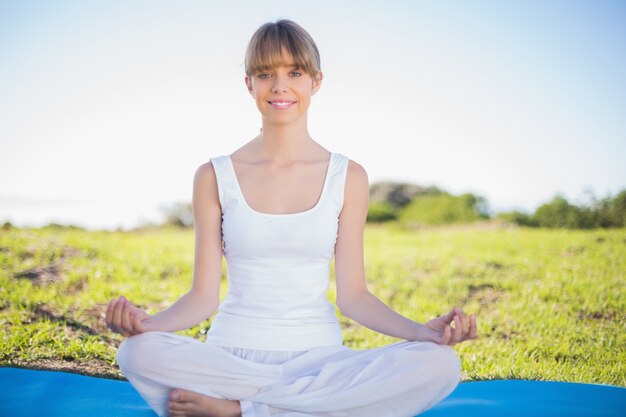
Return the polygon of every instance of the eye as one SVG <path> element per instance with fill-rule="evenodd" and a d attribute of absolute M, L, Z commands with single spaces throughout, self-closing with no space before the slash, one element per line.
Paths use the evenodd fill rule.
<path fill-rule="evenodd" d="M 300 72 L 296 71 L 292 71 L 292 74 L 298 74 L 298 76 L 299 78 L 302 74 Z"/>
<path fill-rule="evenodd" d="M 262 73 L 256 76 L 261 79 L 265 79 L 266 77 L 263 76 L 268 75 L 270 75 L 266 73 Z"/>

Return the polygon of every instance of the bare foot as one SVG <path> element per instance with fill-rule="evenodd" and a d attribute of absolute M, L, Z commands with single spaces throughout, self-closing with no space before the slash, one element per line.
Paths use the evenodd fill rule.
<path fill-rule="evenodd" d="M 216 398 L 207 396 L 194 392 L 181 389 L 175 389 L 170 392 L 168 406 L 168 416 L 201 417 L 241 417 L 241 407 L 239 401 Z"/>

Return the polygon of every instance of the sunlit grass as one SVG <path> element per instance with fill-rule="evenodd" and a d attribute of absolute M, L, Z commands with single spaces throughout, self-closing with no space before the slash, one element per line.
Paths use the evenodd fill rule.
<path fill-rule="evenodd" d="M 368 224 L 365 234 L 366 277 L 372 292 L 399 312 L 422 323 L 457 306 L 477 315 L 480 339 L 454 346 L 463 363 L 463 380 L 529 379 L 596 383 L 626 386 L 625 282 L 626 262 L 626 229 L 581 231 L 514 228 L 487 226 L 462 226 L 403 231 L 392 226 Z M 0 231 L 0 366 L 12 366 L 66 368 L 80 372 L 121 378 L 114 362 L 114 353 L 122 337 L 109 332 L 103 324 L 104 307 L 110 299 L 122 294 L 151 313 L 161 310 L 186 292 L 191 282 L 193 262 L 193 230 L 157 229 L 140 232 L 88 232 L 70 229 L 9 229 Z M 337 310 L 344 333 L 344 344 L 356 349 L 377 347 L 399 340 L 369 330 L 346 318 Z M 181 333 L 203 340 L 210 319 Z M 226 295 L 224 260 L 221 294 Z M 334 300 L 334 284 L 328 298 Z"/>

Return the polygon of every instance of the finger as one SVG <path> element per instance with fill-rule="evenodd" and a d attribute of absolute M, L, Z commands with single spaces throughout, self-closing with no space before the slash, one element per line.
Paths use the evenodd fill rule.
<path fill-rule="evenodd" d="M 137 314 L 133 314 L 132 317 L 132 323 L 133 331 L 136 333 L 141 333 L 144 331 L 142 330 L 141 317 Z"/>
<path fill-rule="evenodd" d="M 124 304 L 121 315 L 121 326 L 124 330 L 128 332 L 132 332 L 132 323 L 131 319 L 130 314 L 131 309 L 129 300 L 128 302 L 127 300 Z"/>
<path fill-rule="evenodd" d="M 113 310 L 115 305 L 116 301 L 115 299 L 112 299 L 108 304 L 105 316 L 105 321 L 108 328 L 111 328 L 111 323 Z"/>
<path fill-rule="evenodd" d="M 470 327 L 469 331 L 465 332 L 463 336 L 462 341 L 469 340 L 474 338 L 476 337 L 472 334 L 476 332 L 474 325 L 475 327 L 475 317 L 474 319 L 472 314 L 468 318 L 469 323 Z"/>
<path fill-rule="evenodd" d="M 463 325 L 463 335 L 465 336 L 469 331 L 469 318 L 467 314 L 463 311 L 461 309 L 461 313 L 460 317 Z"/>
<path fill-rule="evenodd" d="M 455 339 L 454 332 L 455 334 L 455 328 L 449 325 L 448 327 L 449 329 L 449 335 L 448 340 L 446 344 L 450 346 L 452 346 L 456 344 L 457 342 Z"/>
<path fill-rule="evenodd" d="M 459 320 L 461 324 L 460 333 L 460 337 L 459 342 L 463 340 L 466 336 L 468 334 L 469 324 L 468 319 L 464 312 L 459 316 Z"/>
<path fill-rule="evenodd" d="M 449 343 L 451 332 L 451 327 L 448 325 L 446 325 L 443 333 L 441 338 L 439 342 L 439 344 L 445 345 Z"/>
<path fill-rule="evenodd" d="M 112 324 L 116 330 L 116 332 L 121 333 L 123 329 L 122 330 L 121 321 L 122 323 L 121 317 L 124 305 L 126 301 L 124 297 L 119 297 L 115 305 L 112 315 Z"/>
<path fill-rule="evenodd" d="M 462 326 L 462 337 L 464 337 L 469 331 L 469 319 L 467 315 L 462 309 L 463 308 L 458 308 L 459 313 L 458 313 Z"/>
<path fill-rule="evenodd" d="M 437 317 L 442 319 L 444 323 L 449 324 L 452 322 L 453 318 L 453 317 L 455 313 L 454 309 L 452 309 L 448 312 L 443 314 Z"/>
<path fill-rule="evenodd" d="M 444 319 L 447 324 L 448 322 L 448 324 L 452 322 L 454 317 L 457 313 L 456 310 L 456 308 L 452 308 L 448 313 L 443 316 Z"/>
<path fill-rule="evenodd" d="M 453 337 L 453 340 L 457 343 L 461 341 L 463 334 L 463 326 L 460 318 L 457 314 L 454 318 L 455 325 L 455 329 Z"/>
<path fill-rule="evenodd" d="M 469 336 L 471 339 L 475 339 L 478 337 L 477 334 L 477 327 L 476 318 L 474 314 L 473 313 L 470 317 L 470 331 Z"/>
<path fill-rule="evenodd" d="M 139 317 L 137 312 L 134 309 L 129 311 L 129 316 L 128 314 L 129 319 L 129 323 L 130 329 L 133 333 L 134 334 L 141 333 L 138 329 L 137 324 L 138 323 L 137 318 Z"/>

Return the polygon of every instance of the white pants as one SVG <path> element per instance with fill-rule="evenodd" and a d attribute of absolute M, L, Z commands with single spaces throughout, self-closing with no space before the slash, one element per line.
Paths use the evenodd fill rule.
<path fill-rule="evenodd" d="M 431 342 L 416 342 L 404 341 L 377 348 L 357 350 L 342 346 L 324 346 L 305 351 L 267 351 L 241 348 L 212 346 L 193 338 L 165 332 L 150 332 L 126 338 L 119 347 L 116 358 L 122 372 L 151 407 L 160 416 L 166 416 L 170 389 L 179 388 L 218 398 L 239 400 L 243 417 L 412 417 L 430 408 L 448 396 L 459 384 L 461 372 L 460 360 L 452 347 Z"/>

